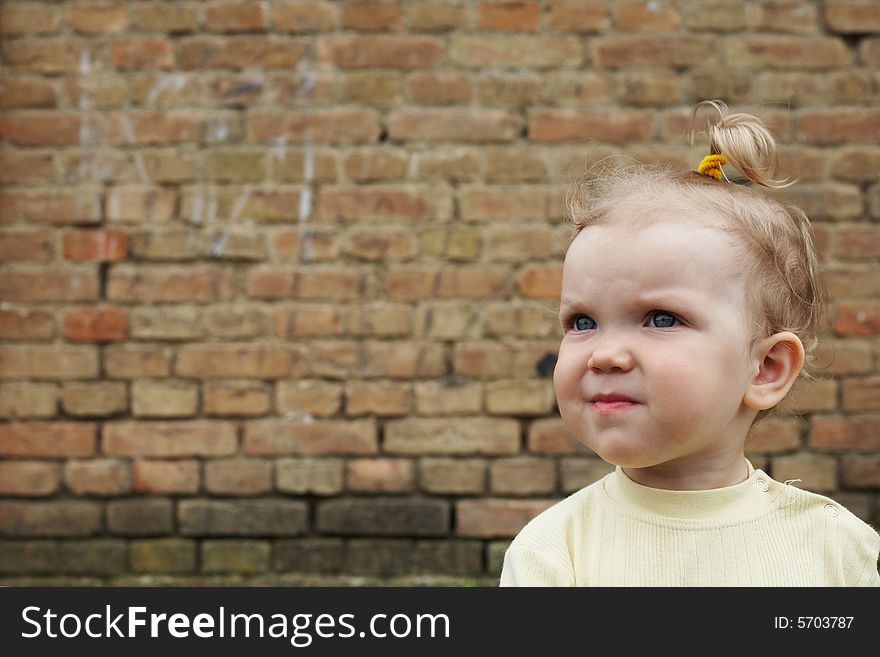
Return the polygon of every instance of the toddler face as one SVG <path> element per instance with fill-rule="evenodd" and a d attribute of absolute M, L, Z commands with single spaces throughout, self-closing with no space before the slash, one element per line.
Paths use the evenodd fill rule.
<path fill-rule="evenodd" d="M 736 248 L 730 236 L 716 228 L 706 227 L 706 218 L 693 213 L 665 211 L 655 214 L 645 228 L 632 229 L 611 222 L 586 228 L 572 242 L 564 262 L 560 318 L 565 329 L 554 374 L 554 384 L 561 415 L 573 436 L 610 463 L 631 468 L 685 465 L 740 450 L 755 412 L 743 404 L 743 396 L 759 365 L 749 352 L 750 321 L 743 278 L 736 272 Z"/>

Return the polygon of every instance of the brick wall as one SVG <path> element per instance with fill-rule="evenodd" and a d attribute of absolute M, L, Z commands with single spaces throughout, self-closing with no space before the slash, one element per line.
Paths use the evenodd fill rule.
<path fill-rule="evenodd" d="M 880 474 L 880 3 L 869 1 L 479 1 L 473 0 L 196 2 L 33 1 L 0 4 L 3 67 L 0 106 L 0 581 L 188 582 L 359 582 L 394 576 L 400 582 L 495 583 L 504 547 L 524 522 L 554 501 L 603 475 L 609 467 L 569 440 L 555 412 L 551 373 L 560 334 L 555 316 L 562 258 L 567 242 L 563 191 L 584 167 L 611 153 L 694 168 L 705 148 L 688 148 L 684 124 L 693 102 L 716 97 L 763 117 L 782 140 L 783 170 L 802 181 L 782 194 L 813 217 L 836 313 L 821 350 L 829 373 L 785 404 L 802 415 L 773 421 L 752 437 L 750 457 L 778 479 L 801 478 L 806 488 L 832 494 L 866 520 L 877 523 Z"/>

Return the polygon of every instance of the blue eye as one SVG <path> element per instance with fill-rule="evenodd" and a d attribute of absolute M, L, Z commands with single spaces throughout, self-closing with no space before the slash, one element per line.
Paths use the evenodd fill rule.
<path fill-rule="evenodd" d="M 591 330 L 596 328 L 596 322 L 591 318 L 585 315 L 576 315 L 571 319 L 570 323 L 573 328 L 578 331 Z"/>
<path fill-rule="evenodd" d="M 658 311 L 651 314 L 650 321 L 652 327 L 659 328 L 670 328 L 680 321 L 671 313 L 660 311 Z"/>

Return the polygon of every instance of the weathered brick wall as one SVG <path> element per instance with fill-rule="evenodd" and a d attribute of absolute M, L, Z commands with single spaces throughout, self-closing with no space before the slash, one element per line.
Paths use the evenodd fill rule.
<path fill-rule="evenodd" d="M 418 581 L 495 582 L 503 549 L 523 523 L 552 502 L 607 473 L 609 467 L 569 441 L 555 411 L 550 374 L 560 334 L 555 315 L 562 257 L 568 240 L 563 195 L 571 178 L 608 153 L 693 168 L 705 150 L 688 148 L 683 129 L 692 104 L 717 97 L 764 117 L 783 142 L 783 170 L 802 182 L 782 193 L 814 218 L 836 316 L 821 350 L 831 376 L 812 383 L 786 405 L 803 416 L 775 420 L 752 437 L 750 457 L 778 479 L 801 478 L 806 488 L 831 493 L 865 519 L 877 523 L 880 482 L 880 184 L 880 3 L 871 1 L 386 1 L 147 1 L 3 1 L 0 11 L 3 68 L 0 99 L 0 579 L 83 577 L 95 582 L 168 581 L 354 582 L 395 575 Z"/>

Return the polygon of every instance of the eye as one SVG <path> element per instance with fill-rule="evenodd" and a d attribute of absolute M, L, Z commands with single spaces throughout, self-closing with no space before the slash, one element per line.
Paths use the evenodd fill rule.
<path fill-rule="evenodd" d="M 649 320 L 650 327 L 658 328 L 670 328 L 681 321 L 676 316 L 671 313 L 663 311 L 658 311 L 651 313 Z"/>
<path fill-rule="evenodd" d="M 568 327 L 578 331 L 592 330 L 596 328 L 596 323 L 593 319 L 586 315 L 580 314 L 572 316 L 568 321 Z"/>

